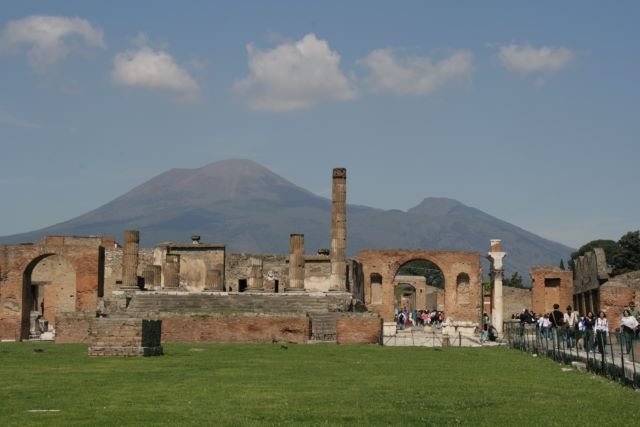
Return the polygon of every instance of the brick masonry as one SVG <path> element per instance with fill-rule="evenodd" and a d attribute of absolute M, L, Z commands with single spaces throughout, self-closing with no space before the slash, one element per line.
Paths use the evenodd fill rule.
<path fill-rule="evenodd" d="M 306 314 L 300 313 L 271 315 L 251 313 L 236 313 L 232 314 L 212 313 L 211 314 L 171 315 L 157 316 L 157 320 L 162 320 L 161 342 L 184 343 L 271 343 L 275 341 L 302 344 L 307 343 L 310 335 L 309 318 Z M 91 343 L 95 348 L 110 344 L 114 347 L 125 347 L 138 342 L 139 338 L 129 330 L 116 324 L 101 342 L 95 339 L 97 321 L 108 326 L 104 319 L 97 319 L 94 313 L 65 313 L 57 317 L 58 328 L 56 336 L 56 343 Z M 382 327 L 382 321 L 377 315 L 370 313 L 340 313 L 336 323 L 336 339 L 339 344 L 379 343 Z M 122 338 L 108 336 L 118 330 L 122 331 Z M 116 316 L 115 322 L 122 321 Z"/>
<path fill-rule="evenodd" d="M 445 295 L 444 310 L 450 318 L 460 321 L 480 322 L 481 267 L 479 254 L 474 252 L 425 251 L 421 250 L 398 250 L 368 250 L 359 252 L 356 258 L 362 267 L 365 303 L 370 310 L 379 313 L 385 321 L 393 321 L 394 309 L 394 279 L 399 268 L 408 262 L 419 259 L 431 261 L 438 266 L 444 275 L 445 283 Z M 375 305 L 371 303 L 371 279 L 373 273 L 382 276 L 382 304 Z M 458 277 L 462 274 L 466 274 L 470 280 L 459 285 Z"/>
<path fill-rule="evenodd" d="M 531 270 L 532 286 L 532 307 L 534 312 L 539 313 L 550 313 L 553 309 L 553 305 L 557 303 L 562 311 L 564 312 L 567 306 L 573 304 L 573 279 L 571 271 L 566 271 L 556 267 L 535 267 Z"/>
<path fill-rule="evenodd" d="M 344 314 L 338 318 L 337 322 L 336 339 L 338 344 L 379 344 L 382 332 L 382 318 L 370 314 L 362 315 L 354 314 L 350 315 Z"/>

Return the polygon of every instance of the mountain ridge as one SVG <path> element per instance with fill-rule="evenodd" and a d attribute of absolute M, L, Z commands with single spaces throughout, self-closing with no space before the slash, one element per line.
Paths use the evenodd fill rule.
<path fill-rule="evenodd" d="M 288 253 L 289 233 L 304 233 L 307 254 L 329 246 L 330 236 L 331 201 L 300 187 L 251 160 L 230 159 L 214 162 L 195 169 L 176 168 L 163 172 L 99 207 L 69 220 L 30 232 L 0 237 L 0 244 L 36 241 L 46 234 L 85 235 L 113 235 L 117 240 L 125 229 L 140 229 L 142 246 L 151 246 L 164 241 L 187 241 L 191 234 L 200 234 L 204 241 L 225 242 L 230 252 Z M 366 206 L 347 205 L 348 253 L 353 256 L 360 249 L 387 249 L 394 248 L 475 251 L 485 255 L 491 238 L 500 238 L 507 253 L 507 274 L 517 271 L 526 278 L 531 266 L 541 264 L 556 265 L 571 254 L 571 248 L 549 240 L 453 199 L 438 197 L 425 197 L 421 202 L 405 211 L 379 209 Z"/>

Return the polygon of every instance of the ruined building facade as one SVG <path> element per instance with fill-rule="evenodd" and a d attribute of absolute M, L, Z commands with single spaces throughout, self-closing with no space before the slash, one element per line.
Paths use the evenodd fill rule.
<path fill-rule="evenodd" d="M 202 243 L 197 235 L 191 241 L 162 243 L 153 248 L 140 248 L 140 234 L 135 230 L 124 231 L 122 248 L 110 237 L 50 236 L 35 244 L 5 245 L 0 247 L 0 340 L 22 340 L 54 334 L 57 342 L 87 342 L 99 317 L 162 320 L 162 341 L 175 342 L 268 342 L 282 340 L 303 343 L 314 341 L 346 343 L 378 343 L 385 323 L 392 324 L 401 299 L 413 309 L 437 309 L 445 312 L 450 321 L 480 324 L 482 300 L 481 290 L 482 278 L 480 254 L 471 252 L 415 250 L 365 250 L 352 257 L 347 257 L 346 168 L 335 168 L 332 175 L 332 211 L 330 251 L 307 254 L 302 234 L 291 233 L 289 254 L 262 254 L 228 253 L 223 243 Z M 402 276 L 402 267 L 416 261 L 430 262 L 440 270 L 444 282 L 438 288 L 421 276 Z M 410 299 L 396 293 L 399 285 L 412 290 Z"/>

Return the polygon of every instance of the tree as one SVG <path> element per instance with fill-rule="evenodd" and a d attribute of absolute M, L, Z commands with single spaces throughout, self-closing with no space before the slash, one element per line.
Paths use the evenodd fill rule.
<path fill-rule="evenodd" d="M 629 232 L 622 236 L 618 242 L 619 251 L 613 258 L 612 262 L 615 274 L 620 274 L 640 270 L 640 230 Z"/>
<path fill-rule="evenodd" d="M 511 276 L 510 278 L 505 278 L 503 281 L 503 285 L 518 288 L 524 288 L 523 279 L 522 281 L 522 276 L 520 276 L 518 272 L 514 272 Z"/>
<path fill-rule="evenodd" d="M 559 267 L 561 270 L 565 270 L 564 262 L 562 258 L 560 261 Z"/>

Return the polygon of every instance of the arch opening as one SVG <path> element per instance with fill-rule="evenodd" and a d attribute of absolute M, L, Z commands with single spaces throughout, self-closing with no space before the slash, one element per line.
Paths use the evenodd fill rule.
<path fill-rule="evenodd" d="M 409 284 L 415 289 L 413 311 L 426 311 L 431 312 L 444 310 L 444 290 L 445 280 L 443 272 L 438 265 L 431 261 L 424 259 L 415 259 L 402 264 L 398 269 L 394 278 L 394 286 L 397 287 L 401 284 Z M 396 309 L 400 309 L 399 304 L 398 296 L 396 296 Z"/>
<path fill-rule="evenodd" d="M 44 254 L 31 261 L 26 268 L 23 274 L 23 297 L 21 339 L 35 339 L 40 338 L 46 333 L 53 333 L 55 329 L 56 314 L 64 312 L 76 312 L 77 291 L 76 286 L 76 272 L 72 264 L 63 256 L 56 254 Z"/>

